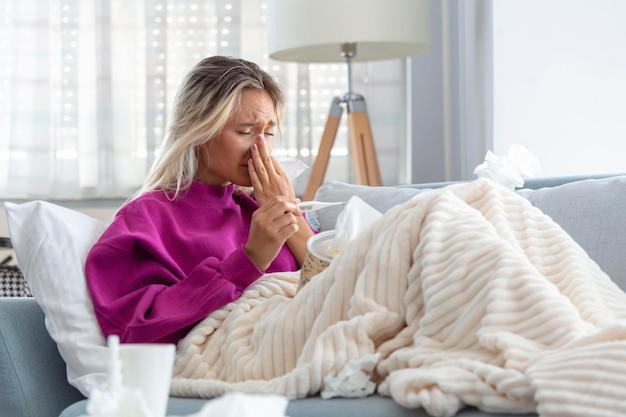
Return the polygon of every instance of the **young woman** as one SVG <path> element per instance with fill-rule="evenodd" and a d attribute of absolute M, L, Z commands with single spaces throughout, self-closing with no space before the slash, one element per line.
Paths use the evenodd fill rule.
<path fill-rule="evenodd" d="M 86 263 L 86 275 L 97 318 L 105 336 L 117 334 L 122 342 L 177 342 L 199 321 L 213 311 L 238 298 L 243 290 L 266 272 L 296 271 L 302 263 L 308 239 L 313 233 L 299 209 L 292 184 L 282 168 L 270 154 L 275 137 L 279 134 L 285 101 L 284 93 L 274 79 L 255 64 L 241 59 L 216 56 L 201 60 L 186 76 L 175 99 L 170 125 L 159 155 L 141 191 L 120 209 L 112 223 L 91 250 Z"/>
<path fill-rule="evenodd" d="M 559 225 L 518 194 L 486 178 L 422 193 L 391 209 L 347 245 L 326 269 L 296 293 L 297 273 L 311 231 L 297 207 L 292 185 L 269 152 L 283 111 L 283 95 L 270 77 L 246 61 L 216 57 L 203 60 L 186 79 L 176 103 L 167 141 L 140 195 L 124 206 L 88 256 L 86 270 L 96 314 L 105 335 L 118 334 L 122 341 L 178 342 L 171 391 L 174 396 L 212 397 L 231 391 L 280 394 L 292 398 L 335 395 L 334 383 L 358 397 L 376 391 L 409 408 L 424 407 L 430 415 L 454 415 L 467 404 L 489 411 L 518 413 L 536 411 L 543 415 L 563 415 L 564 404 L 571 415 L 622 415 L 626 407 L 623 397 L 626 341 L 626 296 Z M 253 187 L 253 199 L 238 186 Z M 347 368 L 356 379 L 343 375 Z"/>

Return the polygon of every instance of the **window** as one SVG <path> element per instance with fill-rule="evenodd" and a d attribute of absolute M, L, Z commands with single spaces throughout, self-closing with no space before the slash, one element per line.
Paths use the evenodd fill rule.
<path fill-rule="evenodd" d="M 260 0 L 5 0 L 0 8 L 0 174 L 0 195 L 4 198 L 37 198 L 60 199 L 115 198 L 128 196 L 140 187 L 158 150 L 167 126 L 168 111 L 180 78 L 201 58 L 213 54 L 238 56 L 257 62 L 278 78 L 288 93 L 289 107 L 282 140 L 276 153 L 298 157 L 309 165 L 316 152 L 332 97 L 344 94 L 347 86 L 344 64 L 302 65 L 272 61 L 267 57 L 265 41 L 265 2 Z M 366 96 L 384 182 L 393 184 L 404 181 L 405 112 L 406 104 L 404 60 L 354 65 L 355 91 Z M 346 128 L 342 123 L 326 179 L 351 180 Z M 306 175 L 296 181 L 297 191 L 304 191 Z"/>

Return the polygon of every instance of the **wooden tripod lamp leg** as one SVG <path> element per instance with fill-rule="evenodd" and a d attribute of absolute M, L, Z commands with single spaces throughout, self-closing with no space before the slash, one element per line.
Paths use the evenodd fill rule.
<path fill-rule="evenodd" d="M 323 182 L 331 152 L 336 136 L 342 113 L 341 100 L 337 97 L 333 99 L 318 151 L 312 166 L 310 175 L 305 192 L 303 196 L 304 201 L 310 201 L 314 199 L 316 192 Z"/>
<path fill-rule="evenodd" d="M 382 180 L 378 163 L 377 154 L 374 143 L 373 137 L 364 99 L 360 95 L 348 100 L 348 125 L 350 137 L 350 148 L 355 171 L 355 177 L 357 184 L 374 186 L 378 186 L 382 185 Z"/>

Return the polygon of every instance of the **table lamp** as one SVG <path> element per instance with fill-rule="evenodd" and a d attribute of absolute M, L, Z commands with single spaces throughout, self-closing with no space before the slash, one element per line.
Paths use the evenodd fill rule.
<path fill-rule="evenodd" d="M 344 106 L 347 108 L 350 151 L 355 171 L 355 179 L 358 184 L 378 186 L 382 181 L 364 97 L 352 91 L 352 62 L 392 59 L 411 56 L 429 51 L 431 43 L 428 0 L 268 0 L 267 12 L 268 46 L 270 59 L 306 63 L 343 62 L 347 64 L 348 78 L 348 91 L 344 96 L 333 99 L 316 158 L 313 163 L 308 183 L 303 198 L 311 201 L 324 178 Z"/>

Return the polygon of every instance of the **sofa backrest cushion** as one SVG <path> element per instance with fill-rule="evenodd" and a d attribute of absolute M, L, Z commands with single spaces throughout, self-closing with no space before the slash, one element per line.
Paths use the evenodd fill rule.
<path fill-rule="evenodd" d="M 318 190 L 316 194 L 315 200 L 326 202 L 347 202 L 348 199 L 354 196 L 361 198 L 363 201 L 378 211 L 384 213 L 389 209 L 394 206 L 402 203 L 419 193 L 428 190 L 429 188 L 424 189 L 411 187 L 394 187 L 390 186 L 376 187 L 361 185 L 357 185 L 336 181 L 330 181 L 323 184 Z M 343 209 L 344 205 L 338 205 L 321 209 L 317 211 L 317 216 L 321 231 L 334 230 L 338 215 Z"/>
<path fill-rule="evenodd" d="M 587 179 L 572 177 L 570 182 L 561 183 L 552 178 L 546 178 L 546 186 L 542 187 L 541 179 L 533 179 L 533 189 L 526 188 L 517 191 L 561 226 L 621 288 L 626 289 L 626 176 L 619 175 L 606 177 Z M 315 198 L 321 201 L 344 201 L 355 194 L 368 204 L 383 213 L 393 206 L 407 200 L 421 192 L 445 186 L 453 183 L 438 183 L 422 185 L 399 187 L 390 186 L 376 187 L 349 184 L 330 180 L 320 187 Z M 334 229 L 337 217 L 344 206 L 335 206 L 318 210 L 317 215 L 321 231 Z M 561 185 L 551 186 L 556 183 Z"/>
<path fill-rule="evenodd" d="M 626 176 L 617 176 L 608 178 L 583 180 L 565 184 L 555 187 L 540 188 L 536 190 L 518 190 L 520 194 L 528 198 L 531 203 L 548 215 L 568 233 L 588 254 L 622 289 L 626 289 Z"/>

